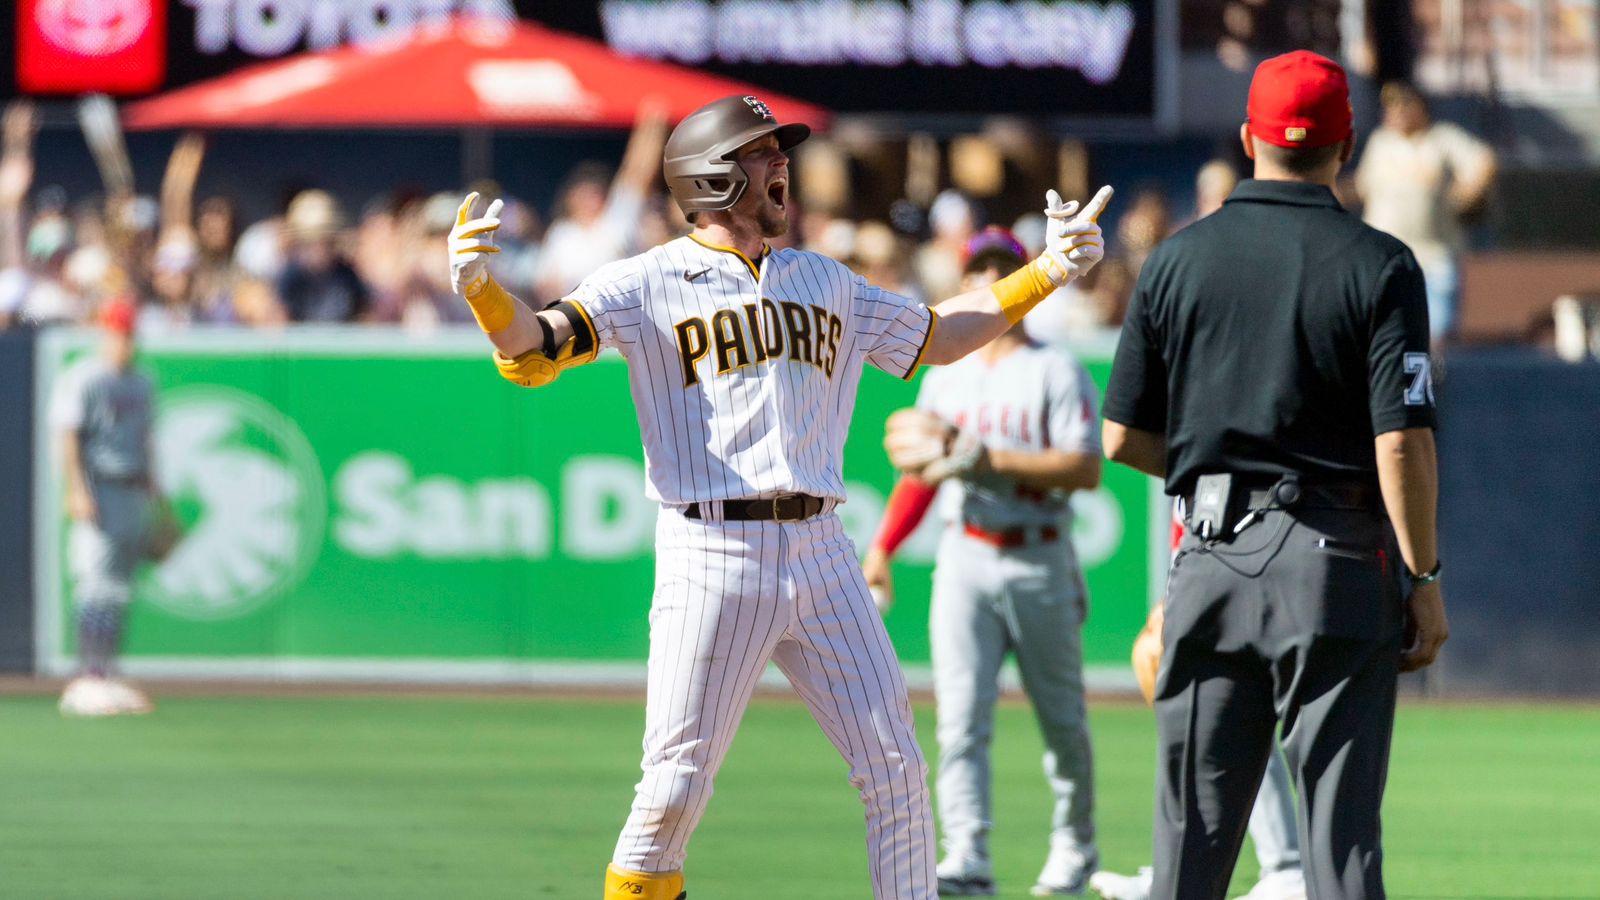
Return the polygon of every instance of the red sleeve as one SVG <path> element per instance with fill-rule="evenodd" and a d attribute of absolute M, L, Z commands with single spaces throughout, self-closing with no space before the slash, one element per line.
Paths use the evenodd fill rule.
<path fill-rule="evenodd" d="M 873 545 L 881 549 L 887 557 L 892 555 L 921 522 L 937 493 L 936 487 L 906 475 L 900 479 L 890 496 L 885 513 Z"/>

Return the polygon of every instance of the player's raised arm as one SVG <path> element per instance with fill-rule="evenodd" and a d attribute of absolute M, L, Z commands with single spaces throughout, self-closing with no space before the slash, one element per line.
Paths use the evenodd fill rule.
<path fill-rule="evenodd" d="M 938 309 L 939 325 L 923 360 L 930 364 L 945 364 L 955 361 L 1004 333 L 1053 291 L 1092 268 L 1104 255 L 1104 239 L 1097 221 L 1114 193 L 1112 187 L 1103 186 L 1082 210 L 1075 201 L 1064 204 L 1055 189 L 1048 192 L 1045 213 L 1049 220 L 1045 250 L 1038 258 L 990 286 L 960 294 L 941 303 Z"/>
<path fill-rule="evenodd" d="M 479 195 L 474 191 L 464 199 L 449 237 L 449 248 L 453 290 L 465 298 L 478 322 L 496 348 L 495 360 L 503 377 L 522 386 L 535 387 L 552 382 L 561 370 L 592 359 L 596 347 L 577 348 L 576 330 L 569 317 L 556 310 L 536 313 L 493 280 L 488 268 L 489 256 L 500 251 L 493 243 L 503 201 L 493 200 L 482 217 L 472 216 Z"/>

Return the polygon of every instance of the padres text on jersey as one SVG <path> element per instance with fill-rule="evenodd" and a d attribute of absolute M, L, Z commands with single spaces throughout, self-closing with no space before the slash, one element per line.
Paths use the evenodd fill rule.
<path fill-rule="evenodd" d="M 869 285 L 840 263 L 817 254 L 789 249 L 767 252 L 758 263 L 734 249 L 705 244 L 691 235 L 604 267 L 582 283 L 568 298 L 581 307 L 600 347 L 617 349 L 626 359 L 645 452 L 648 496 L 667 505 L 800 492 L 843 501 L 842 452 L 864 363 L 905 379 L 917 370 L 937 322 L 925 305 Z"/>

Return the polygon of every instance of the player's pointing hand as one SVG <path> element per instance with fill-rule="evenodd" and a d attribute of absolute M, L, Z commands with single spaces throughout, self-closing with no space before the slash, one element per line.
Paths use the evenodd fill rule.
<path fill-rule="evenodd" d="M 1047 220 L 1045 258 L 1047 276 L 1058 286 L 1087 273 L 1104 255 L 1104 238 L 1097 221 L 1115 192 L 1110 186 L 1104 186 L 1081 208 L 1077 201 L 1064 202 L 1056 189 L 1048 191 L 1045 213 Z"/>
<path fill-rule="evenodd" d="M 466 197 L 458 210 L 456 222 L 449 235 L 448 244 L 453 290 L 459 294 L 473 295 L 480 290 L 488 275 L 487 261 L 489 254 L 498 253 L 500 249 L 494 245 L 494 234 L 501 224 L 498 217 L 504 202 L 497 198 L 489 206 L 483 218 L 472 218 L 473 210 L 479 197 L 476 191 Z"/>

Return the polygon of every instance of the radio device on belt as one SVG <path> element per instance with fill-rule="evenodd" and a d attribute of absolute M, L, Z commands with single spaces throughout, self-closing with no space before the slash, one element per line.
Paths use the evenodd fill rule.
<path fill-rule="evenodd" d="M 1299 480 L 1293 476 L 1282 476 L 1268 491 L 1250 490 L 1248 484 L 1236 485 L 1232 473 L 1201 475 L 1196 480 L 1189 520 L 1191 531 L 1204 542 L 1225 540 L 1241 532 L 1263 512 L 1274 509 L 1293 509 L 1304 496 Z"/>
<path fill-rule="evenodd" d="M 1200 476 L 1196 482 L 1193 508 L 1190 512 L 1190 526 L 1193 533 L 1203 541 L 1211 541 L 1219 539 L 1225 534 L 1227 525 L 1231 520 L 1230 514 L 1233 497 L 1233 475 L 1226 473 Z"/>

